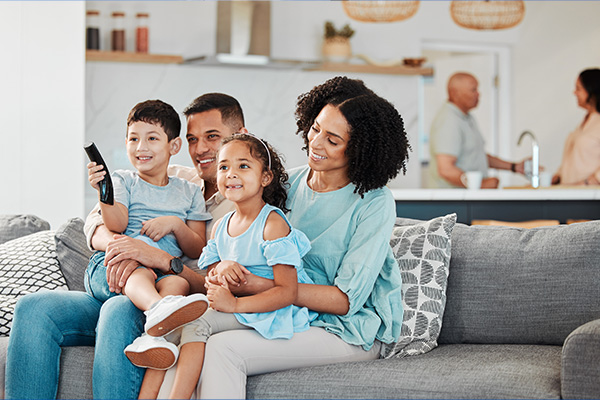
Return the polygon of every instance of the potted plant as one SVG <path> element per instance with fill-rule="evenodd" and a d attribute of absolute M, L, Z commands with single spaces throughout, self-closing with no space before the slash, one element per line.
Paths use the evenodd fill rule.
<path fill-rule="evenodd" d="M 337 30 L 331 21 L 326 21 L 324 28 L 324 40 L 322 48 L 322 54 L 327 61 L 336 62 L 347 62 L 352 56 L 352 51 L 350 43 L 350 38 L 354 35 L 355 31 L 347 23 L 339 30 Z"/>

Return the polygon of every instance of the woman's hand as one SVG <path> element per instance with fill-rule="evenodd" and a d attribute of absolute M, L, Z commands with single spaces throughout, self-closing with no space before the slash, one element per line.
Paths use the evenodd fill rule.
<path fill-rule="evenodd" d="M 227 283 L 219 284 L 219 285 L 207 282 L 207 297 L 210 303 L 210 307 L 217 311 L 231 313 L 235 312 L 237 303 L 237 299 L 229 290 Z"/>
<path fill-rule="evenodd" d="M 174 232 L 179 225 L 184 225 L 185 223 L 179 218 L 175 216 L 163 216 L 141 222 L 143 226 L 140 233 L 149 237 L 156 242 L 172 232 Z"/>
<path fill-rule="evenodd" d="M 103 180 L 106 174 L 106 170 L 104 170 L 104 165 L 98 165 L 94 162 L 87 163 L 88 173 L 88 180 L 90 184 L 95 190 L 99 191 L 100 189 L 98 183 Z"/>

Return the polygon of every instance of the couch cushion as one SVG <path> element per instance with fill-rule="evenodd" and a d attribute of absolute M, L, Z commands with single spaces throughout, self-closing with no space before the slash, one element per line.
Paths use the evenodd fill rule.
<path fill-rule="evenodd" d="M 69 289 L 72 290 L 84 291 L 84 276 L 87 265 L 92 252 L 88 249 L 83 231 L 84 221 L 79 218 L 73 218 L 69 220 L 58 229 L 55 236 L 57 257 L 62 271 L 64 275 Z"/>
<path fill-rule="evenodd" d="M 584 323 L 598 318 L 600 314 L 600 220 L 583 223 L 527 229 L 506 227 L 455 225 L 452 237 L 452 254 L 448 284 L 446 308 L 439 343 L 499 343 L 546 344 L 561 345 L 569 333 Z"/>
<path fill-rule="evenodd" d="M 449 264 L 451 253 L 451 234 L 456 221 L 456 213 L 407 226 L 395 226 L 390 243 L 395 257 L 398 262 L 402 276 L 402 296 L 404 313 L 400 339 L 395 343 L 382 345 L 381 355 L 385 358 L 422 354 L 436 347 L 440 331 L 446 298 L 446 290 Z"/>
<path fill-rule="evenodd" d="M 21 214 L 19 215 L 0 215 L 0 244 L 4 243 L 11 240 L 37 232 L 50 229 L 50 224 L 46 221 L 34 215 L 29 215 Z"/>
<path fill-rule="evenodd" d="M 18 298 L 26 294 L 46 289 L 67 289 L 66 282 L 58 264 L 54 239 L 54 231 L 47 230 L 9 241 L 0 245 L 0 335 L 8 336 L 10 329 L 14 308 Z"/>
<path fill-rule="evenodd" d="M 60 360 L 60 369 L 61 373 L 59 379 L 57 399 L 93 399 L 92 386 L 92 378 L 94 354 L 94 347 L 90 346 L 74 346 L 72 347 L 63 347 Z"/>
<path fill-rule="evenodd" d="M 560 398 L 560 380 L 561 346 L 514 345 L 442 345 L 420 356 L 361 362 L 343 363 L 284 371 L 248 377 L 247 398 L 293 398 L 316 399 L 365 398 L 384 399 L 421 398 L 425 399 L 492 398 L 510 399 L 523 398 L 538 398 L 543 399 Z"/>

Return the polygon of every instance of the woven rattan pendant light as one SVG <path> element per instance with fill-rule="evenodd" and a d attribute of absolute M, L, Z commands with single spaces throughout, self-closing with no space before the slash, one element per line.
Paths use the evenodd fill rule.
<path fill-rule="evenodd" d="M 525 8 L 524 1 L 520 0 L 510 0 L 506 1 L 492 0 L 473 0 L 469 1 L 452 1 L 450 7 L 451 16 L 455 23 L 465 28 L 481 30 L 493 30 L 510 28 L 515 26 L 521 22 L 525 13 Z"/>
<path fill-rule="evenodd" d="M 404 20 L 413 16 L 418 10 L 420 1 L 380 1 L 374 0 L 368 1 L 346 0 L 342 0 L 344 10 L 349 17 L 355 20 L 363 22 L 394 22 Z"/>

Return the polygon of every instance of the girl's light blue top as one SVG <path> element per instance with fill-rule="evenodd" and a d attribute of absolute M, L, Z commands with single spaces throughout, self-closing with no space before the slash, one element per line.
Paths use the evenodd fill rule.
<path fill-rule="evenodd" d="M 227 231 L 230 219 L 234 212 L 226 214 L 217 227 L 215 233 L 215 238 L 208 241 L 197 264 L 201 269 L 221 260 L 230 260 L 235 261 L 244 266 L 253 274 L 273 280 L 273 265 L 282 264 L 295 266 L 299 283 L 313 283 L 303 268 L 302 257 L 310 250 L 310 242 L 304 234 L 290 225 L 291 232 L 286 236 L 272 241 L 264 240 L 264 229 L 267 218 L 271 212 L 277 212 L 289 223 L 281 210 L 273 206 L 266 204 L 248 229 L 239 236 L 231 237 Z M 318 315 L 306 308 L 291 305 L 273 312 L 251 313 L 235 313 L 236 319 L 242 324 L 253 328 L 264 337 L 268 339 L 290 339 L 295 332 L 301 332 L 309 329 L 310 323 Z"/>
<path fill-rule="evenodd" d="M 306 272 L 315 284 L 336 286 L 347 295 L 350 306 L 347 315 L 337 315 L 322 313 L 310 325 L 322 327 L 339 336 L 348 343 L 361 346 L 366 350 L 372 348 L 375 338 L 387 344 L 396 341 L 400 336 L 403 313 L 401 297 L 401 275 L 389 243 L 396 215 L 393 196 L 387 187 L 369 191 L 364 194 L 364 198 L 354 192 L 356 185 L 350 184 L 336 191 L 321 193 L 314 192 L 306 183 L 311 168 L 304 166 L 288 171 L 290 187 L 286 207 L 291 210 L 288 217 L 292 225 L 306 234 L 311 243 L 311 249 L 303 259 Z"/>

